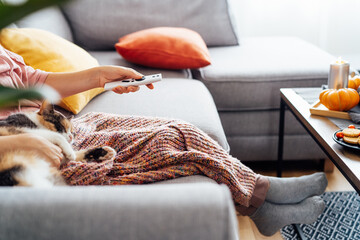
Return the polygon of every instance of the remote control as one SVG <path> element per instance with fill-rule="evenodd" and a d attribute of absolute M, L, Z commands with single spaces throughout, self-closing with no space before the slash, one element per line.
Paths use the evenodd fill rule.
<path fill-rule="evenodd" d="M 119 86 L 127 87 L 130 86 L 137 86 L 144 85 L 160 81 L 162 80 L 162 75 L 160 74 L 155 74 L 153 75 L 144 76 L 140 79 L 128 79 L 117 81 L 106 83 L 104 87 L 105 90 L 111 90 L 116 87 Z"/>

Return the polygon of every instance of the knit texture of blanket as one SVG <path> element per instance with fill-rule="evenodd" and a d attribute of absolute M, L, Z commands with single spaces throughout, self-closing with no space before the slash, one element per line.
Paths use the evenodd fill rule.
<path fill-rule="evenodd" d="M 115 149 L 117 153 L 115 159 L 96 163 L 70 162 L 62 168 L 62 173 L 69 185 L 109 185 L 142 184 L 198 174 L 207 176 L 219 183 L 226 184 L 229 188 L 236 204 L 248 207 L 255 187 L 256 175 L 253 171 L 231 156 L 215 141 L 206 134 L 191 124 L 178 120 L 172 120 L 160 118 L 123 116 L 101 113 L 89 113 L 81 117 L 73 120 L 75 137 L 74 150 L 84 149 L 96 146 L 109 146 Z"/>

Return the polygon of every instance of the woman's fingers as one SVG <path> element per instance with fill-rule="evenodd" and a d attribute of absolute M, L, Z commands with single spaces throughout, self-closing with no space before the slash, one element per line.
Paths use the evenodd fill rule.
<path fill-rule="evenodd" d="M 61 161 L 63 158 L 62 149 L 59 147 L 53 144 L 51 144 L 48 149 L 51 151 L 46 151 L 47 156 L 48 154 L 49 163 L 54 167 L 59 168 L 60 166 Z"/>
<path fill-rule="evenodd" d="M 59 168 L 61 163 L 62 157 L 63 159 L 62 155 L 54 155 L 53 159 L 52 157 L 50 164 L 52 164 L 50 165 L 56 168 Z"/>
<path fill-rule="evenodd" d="M 150 89 L 154 89 L 154 87 L 152 83 L 145 85 Z"/>
<path fill-rule="evenodd" d="M 122 78 L 125 79 L 131 78 L 138 79 L 143 77 L 143 74 L 142 74 L 131 68 L 123 67 L 118 67 L 120 75 L 122 75 Z"/>
<path fill-rule="evenodd" d="M 137 86 L 132 86 L 126 87 L 118 86 L 112 89 L 115 93 L 120 94 L 132 92 L 135 92 L 139 90 L 139 87 Z"/>
<path fill-rule="evenodd" d="M 54 144 L 47 139 L 41 136 L 34 134 L 31 133 L 27 134 L 22 134 L 18 135 L 22 138 L 22 148 L 25 149 L 35 151 L 41 155 L 47 161 L 53 166 L 58 168 L 60 165 L 62 158 L 63 158 L 62 149 L 58 146 Z"/>
<path fill-rule="evenodd" d="M 130 92 L 135 92 L 139 90 L 139 86 L 129 86 L 128 89 Z"/>
<path fill-rule="evenodd" d="M 118 86 L 114 88 L 113 87 L 112 91 L 118 94 L 120 94 L 124 93 L 125 89 L 125 87 L 119 86 Z"/>

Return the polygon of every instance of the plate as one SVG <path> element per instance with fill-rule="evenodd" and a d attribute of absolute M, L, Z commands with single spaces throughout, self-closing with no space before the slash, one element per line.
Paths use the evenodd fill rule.
<path fill-rule="evenodd" d="M 345 147 L 353 149 L 360 150 L 360 146 L 359 145 L 355 145 L 349 144 L 343 141 L 343 140 L 341 137 L 340 139 L 336 137 L 336 135 L 337 133 L 342 131 L 344 129 L 341 129 L 337 131 L 333 134 L 333 137 L 332 137 L 335 142 Z"/>

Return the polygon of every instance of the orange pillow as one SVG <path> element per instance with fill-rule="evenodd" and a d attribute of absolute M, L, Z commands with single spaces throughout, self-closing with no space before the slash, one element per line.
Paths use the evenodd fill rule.
<path fill-rule="evenodd" d="M 119 39 L 119 42 L 114 45 L 118 53 L 125 59 L 131 62 L 149 67 L 171 69 L 200 68 L 210 64 L 210 54 L 204 41 L 198 33 L 189 29 L 183 28 L 161 27 L 138 31 L 127 35 Z"/>

